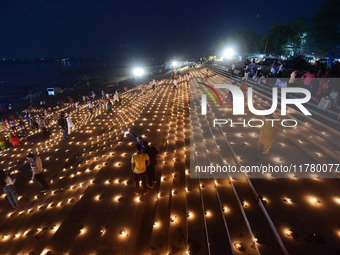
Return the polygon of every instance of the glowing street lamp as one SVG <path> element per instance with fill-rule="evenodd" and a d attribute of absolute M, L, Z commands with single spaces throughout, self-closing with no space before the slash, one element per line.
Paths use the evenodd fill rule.
<path fill-rule="evenodd" d="M 140 77 L 145 73 L 144 69 L 140 68 L 135 68 L 133 71 L 134 76 L 136 77 Z"/>
<path fill-rule="evenodd" d="M 172 63 L 173 68 L 175 68 L 179 66 L 178 62 L 174 61 Z"/>
<path fill-rule="evenodd" d="M 228 59 L 232 59 L 234 57 L 235 53 L 235 52 L 232 48 L 228 48 L 224 50 L 223 56 Z"/>

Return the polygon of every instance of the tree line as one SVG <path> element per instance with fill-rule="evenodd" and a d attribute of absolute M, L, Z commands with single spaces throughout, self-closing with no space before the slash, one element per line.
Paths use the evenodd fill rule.
<path fill-rule="evenodd" d="M 310 19 L 303 17 L 296 17 L 286 22 L 283 22 L 272 25 L 264 35 L 258 34 L 253 31 L 239 31 L 222 38 L 215 43 L 215 48 L 220 48 L 224 45 L 236 45 L 243 53 L 261 53 L 277 55 L 295 56 L 301 54 L 313 54 L 320 57 L 328 56 L 340 46 L 340 0 L 328 0 L 320 6 L 318 12 Z"/>

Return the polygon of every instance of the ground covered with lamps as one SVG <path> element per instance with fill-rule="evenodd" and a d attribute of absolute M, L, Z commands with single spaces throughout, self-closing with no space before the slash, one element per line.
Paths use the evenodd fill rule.
<path fill-rule="evenodd" d="M 19 208 L 11 210 L 5 197 L 1 195 L 0 252 L 6 254 L 335 254 L 339 253 L 340 231 L 340 221 L 337 216 L 340 204 L 340 191 L 338 178 L 323 179 L 316 172 L 307 177 L 294 173 L 279 173 L 285 176 L 268 172 L 254 173 L 240 172 L 235 176 L 229 171 L 218 174 L 210 170 L 203 173 L 196 172 L 194 166 L 227 166 L 238 169 L 242 166 L 267 165 L 339 163 L 339 132 L 291 109 L 289 114 L 300 123 L 296 128 L 281 129 L 268 154 L 257 153 L 260 128 L 255 126 L 235 127 L 228 125 L 214 125 L 214 117 L 232 118 L 231 108 L 217 105 L 209 99 L 207 103 L 207 116 L 201 116 L 201 98 L 200 81 L 210 85 L 235 82 L 210 71 L 208 78 L 204 79 L 205 70 L 192 71 L 190 85 L 183 79 L 174 90 L 171 80 L 164 79 L 157 84 L 155 91 L 149 89 L 144 96 L 137 87 L 122 94 L 122 105 L 114 108 L 113 113 L 98 111 L 90 116 L 86 105 L 72 115 L 76 130 L 64 141 L 59 127 L 53 122 L 52 139 L 43 141 L 38 134 L 32 134 L 31 143 L 1 152 L 2 168 L 7 169 L 17 168 L 17 190 L 20 197 Z M 134 182 L 131 173 L 131 157 L 135 150 L 136 140 L 125 133 L 128 129 L 157 148 L 156 186 L 145 195 L 133 194 Z M 23 158 L 30 152 L 37 154 L 42 158 L 50 190 L 43 194 L 39 194 L 39 184 L 29 182 L 29 167 Z M 259 108 L 269 107 L 259 93 L 253 103 Z M 224 102 L 227 97 L 227 91 L 219 90 L 219 94 Z M 248 111 L 246 118 L 253 117 Z"/>

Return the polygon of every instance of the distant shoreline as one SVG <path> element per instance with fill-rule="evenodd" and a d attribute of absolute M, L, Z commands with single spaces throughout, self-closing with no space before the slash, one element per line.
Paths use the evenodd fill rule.
<path fill-rule="evenodd" d="M 28 94 L 33 94 L 36 98 L 40 93 L 39 99 L 47 95 L 47 88 L 56 87 L 60 87 L 67 90 L 67 91 L 74 90 L 78 87 L 84 85 L 87 81 L 98 85 L 101 83 L 116 83 L 129 78 L 132 78 L 131 73 L 132 66 L 114 65 L 107 66 L 103 65 L 99 67 L 97 66 L 92 67 L 63 69 L 46 70 L 11 72 L 5 72 L 0 75 L 0 80 L 6 80 L 10 75 L 14 79 L 19 80 L 18 84 L 12 86 L 7 83 L 0 83 L 0 103 L 3 107 L 10 103 L 12 106 L 29 104 Z M 150 65 L 149 69 L 154 70 L 163 67 L 164 69 L 164 65 Z M 49 82 L 44 82 L 45 80 L 49 80 Z M 41 82 L 36 82 L 37 80 Z"/>

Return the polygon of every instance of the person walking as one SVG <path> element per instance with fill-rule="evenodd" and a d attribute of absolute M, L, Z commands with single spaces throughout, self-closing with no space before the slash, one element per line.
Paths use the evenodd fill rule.
<path fill-rule="evenodd" d="M 14 208 L 18 207 L 18 194 L 17 194 L 15 186 L 14 187 L 15 180 L 14 180 L 2 170 L 0 170 L 0 185 L 4 192 L 12 207 L 13 208 Z"/>
<path fill-rule="evenodd" d="M 39 191 L 43 193 L 46 192 L 48 189 L 49 191 L 49 186 L 45 179 L 44 175 L 43 174 L 43 167 L 41 158 L 35 156 L 31 153 L 27 155 L 27 159 L 30 161 L 30 165 L 32 173 L 32 177 L 31 180 L 34 181 L 36 180 L 42 185 L 43 189 Z"/>
<path fill-rule="evenodd" d="M 153 146 L 149 146 L 147 141 L 143 141 L 141 142 L 142 148 L 142 152 L 147 154 L 148 155 L 150 160 L 150 164 L 147 167 L 146 171 L 148 179 L 148 187 L 153 189 L 155 182 L 156 184 L 155 169 L 157 162 L 157 156 L 158 152 L 156 148 Z"/>
<path fill-rule="evenodd" d="M 175 77 L 173 86 L 175 90 L 176 88 L 177 90 L 177 77 Z"/>
<path fill-rule="evenodd" d="M 150 164 L 150 159 L 148 155 L 148 154 L 142 152 L 142 145 L 137 143 L 136 147 L 137 153 L 132 156 L 131 161 L 131 166 L 136 186 L 135 190 L 135 194 L 141 194 L 145 195 L 147 191 L 146 170 L 147 166 L 151 165 Z M 141 191 L 140 188 L 139 183 L 141 179 L 142 183 L 143 187 Z"/>
<path fill-rule="evenodd" d="M 68 111 L 66 117 L 67 124 L 68 130 L 68 134 L 69 134 L 75 130 L 75 126 L 71 120 L 70 117 L 70 111 Z"/>
<path fill-rule="evenodd" d="M 91 116 L 93 114 L 92 105 L 91 101 L 88 101 L 88 106 L 90 114 Z"/>
<path fill-rule="evenodd" d="M 67 141 L 67 132 L 68 128 L 67 126 L 67 122 L 64 117 L 64 113 L 62 113 L 61 112 L 60 117 L 58 121 L 59 126 L 60 125 L 63 135 L 64 140 Z"/>

